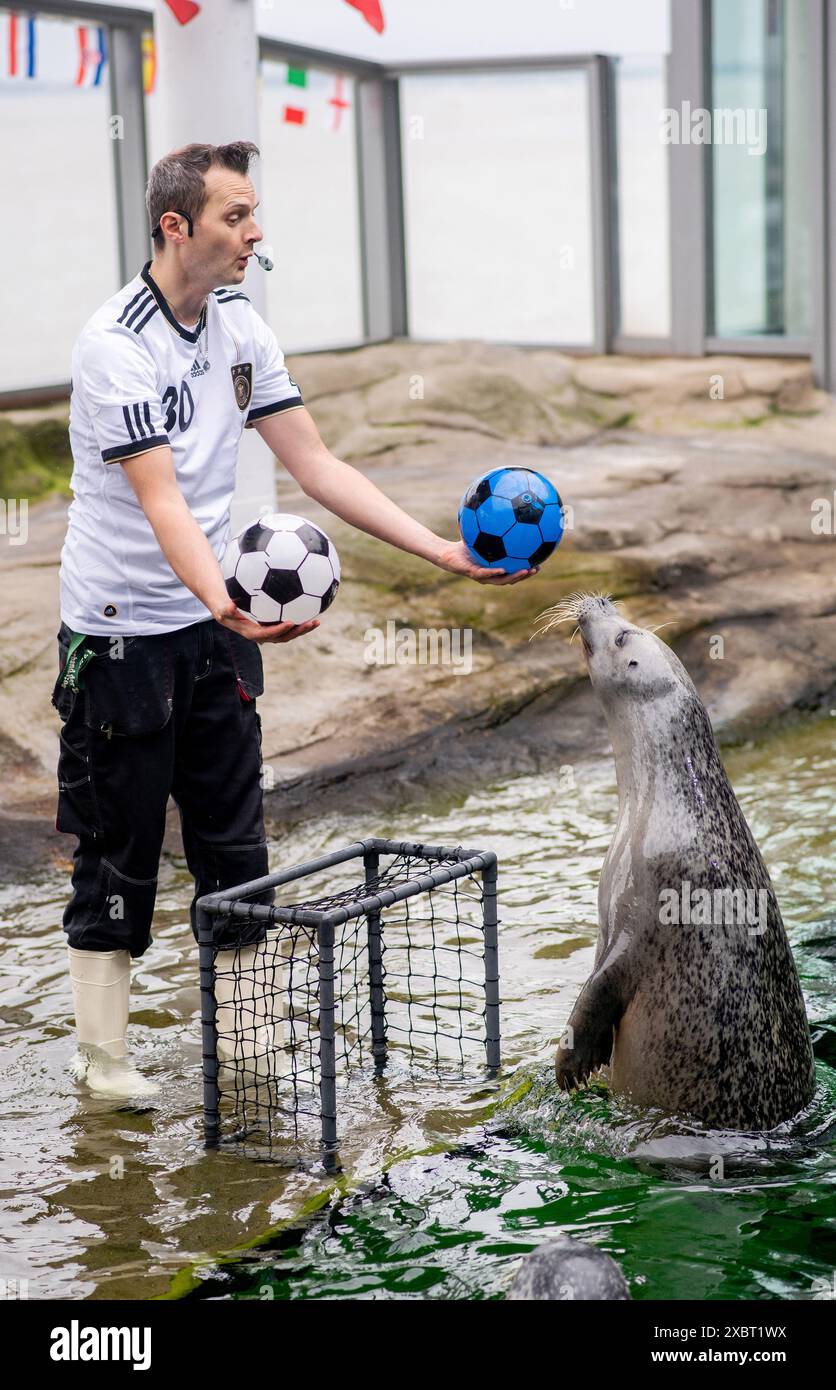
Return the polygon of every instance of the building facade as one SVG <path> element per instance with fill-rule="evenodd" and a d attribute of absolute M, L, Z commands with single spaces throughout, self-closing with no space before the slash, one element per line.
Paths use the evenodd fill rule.
<path fill-rule="evenodd" d="M 836 384 L 836 118 L 828 85 L 836 66 L 836 0 L 645 0 L 628 9 L 645 21 L 626 26 L 626 7 L 607 0 L 579 7 L 548 5 L 551 27 L 543 26 L 544 0 L 521 0 L 513 34 L 483 7 L 478 46 L 440 23 L 438 50 L 398 57 L 391 35 L 376 60 L 372 31 L 352 51 L 323 46 L 332 4 L 335 35 L 360 18 L 339 0 L 315 0 L 306 31 L 305 8 L 294 7 L 293 30 L 268 6 L 259 22 L 260 215 L 277 267 L 269 279 L 267 313 L 286 352 L 334 350 L 403 336 L 422 341 L 464 338 L 600 353 L 699 354 L 721 352 L 810 356 L 820 385 Z M 0 229 L 0 249 L 7 272 L 0 294 L 3 321 L 20 327 L 0 341 L 0 398 L 7 403 L 56 396 L 67 389 L 71 345 L 88 314 L 137 270 L 151 254 L 143 197 L 147 169 L 164 150 L 159 137 L 159 72 L 151 6 L 70 2 L 0 9 L 5 66 L 0 75 L 0 138 L 10 202 Z M 221 64 L 206 83 L 236 80 Z"/>

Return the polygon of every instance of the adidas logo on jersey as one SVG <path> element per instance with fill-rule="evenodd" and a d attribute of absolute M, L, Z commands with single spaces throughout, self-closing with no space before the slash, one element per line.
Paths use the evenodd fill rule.
<path fill-rule="evenodd" d="M 205 359 L 201 365 L 196 358 L 195 360 L 190 373 L 191 378 L 195 378 L 206 374 L 210 368 L 210 363 L 208 359 Z"/>

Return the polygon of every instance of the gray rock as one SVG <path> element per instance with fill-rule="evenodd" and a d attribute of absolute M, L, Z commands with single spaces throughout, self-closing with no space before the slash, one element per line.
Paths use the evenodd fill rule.
<path fill-rule="evenodd" d="M 732 428 L 741 410 L 772 404 L 787 385 L 809 382 L 809 362 L 743 359 L 570 359 L 561 353 L 474 342 L 411 344 L 397 341 L 356 351 L 294 356 L 290 365 L 327 445 L 374 480 L 383 491 L 437 533 L 455 539 L 458 501 L 469 482 L 489 468 L 529 465 L 553 480 L 573 515 L 564 542 L 537 577 L 499 590 L 456 578 L 349 528 L 313 502 L 279 467 L 278 507 L 309 516 L 331 535 L 344 562 L 341 592 L 317 633 L 289 645 L 263 648 L 267 690 L 259 702 L 266 760 L 274 775 L 265 806 L 272 834 L 295 820 L 361 797 L 370 813 L 429 788 L 538 771 L 595 754 L 600 744 L 599 722 L 577 643 L 569 645 L 569 628 L 530 642 L 535 615 L 578 587 L 617 593 L 632 621 L 661 627 L 691 671 L 721 737 L 740 737 L 792 709 L 836 708 L 836 548 L 833 535 L 812 533 L 814 504 L 836 496 L 835 403 L 810 418 L 775 414 L 756 427 Z M 26 876 L 53 856 L 64 868 L 73 843 L 53 830 L 59 721 L 49 699 L 57 675 L 58 559 L 66 527 L 67 497 L 31 505 L 28 541 L 19 546 L 0 536 L 4 616 L 0 634 L 0 869 Z M 448 666 L 369 666 L 363 634 L 392 620 L 404 626 L 471 630 L 474 668 L 465 676 Z M 708 398 L 709 378 L 720 374 L 733 395 L 742 381 L 744 396 L 717 402 Z M 635 427 L 607 432 L 604 426 L 635 409 Z M 179 853 L 179 826 L 171 806 L 167 846 Z M 620 386 L 612 395 L 597 394 L 592 420 L 590 384 Z M 423 376 L 424 399 L 412 400 L 409 385 Z M 728 428 L 716 429 L 724 410 L 732 413 Z M 647 432 L 654 418 L 664 433 Z"/>

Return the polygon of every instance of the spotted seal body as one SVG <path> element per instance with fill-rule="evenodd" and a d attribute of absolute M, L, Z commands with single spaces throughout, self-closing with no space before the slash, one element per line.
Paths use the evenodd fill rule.
<path fill-rule="evenodd" d="M 619 794 L 618 822 L 599 880 L 599 937 L 594 968 L 573 1010 L 556 1056 L 556 1078 L 564 1090 L 581 1083 L 597 1066 L 610 1062 L 612 1088 L 640 1104 L 691 1115 L 715 1128 L 766 1130 L 795 1115 L 810 1100 L 815 1082 L 812 1048 L 800 984 L 769 875 L 726 775 L 707 713 L 681 661 L 657 636 L 626 621 L 607 599 L 582 594 L 553 612 L 549 621 L 570 616 L 578 619 L 592 684 L 603 706 L 614 750 Z"/>

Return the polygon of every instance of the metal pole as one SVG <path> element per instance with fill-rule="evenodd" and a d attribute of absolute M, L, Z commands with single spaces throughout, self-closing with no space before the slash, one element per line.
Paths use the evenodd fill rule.
<path fill-rule="evenodd" d="M 836 387 L 836 247 L 833 242 L 836 228 L 836 104 L 831 87 L 831 78 L 836 69 L 836 0 L 827 0 L 823 22 L 824 36 L 824 129 L 822 133 L 825 160 L 824 201 L 824 226 L 823 235 L 826 259 L 823 291 L 827 297 L 825 308 L 826 375 L 823 384 L 832 393 Z M 814 300 L 818 292 L 814 288 Z"/>
<path fill-rule="evenodd" d="M 618 320 L 617 261 L 615 250 L 617 243 L 617 207 L 615 170 L 614 89 L 610 60 L 603 57 L 592 58 L 587 70 L 590 134 L 590 165 L 593 259 L 593 350 L 598 353 L 610 352 L 614 323 Z"/>
<path fill-rule="evenodd" d="M 326 1170 L 333 1171 L 337 1164 L 336 1158 L 337 1140 L 335 1032 L 334 974 L 334 928 L 331 923 L 323 922 L 318 929 L 319 979 L 320 1075 L 321 1131 L 323 1162 Z"/>
<path fill-rule="evenodd" d="M 497 863 L 495 857 L 483 870 L 483 913 L 486 1005 L 485 1020 L 487 1065 L 490 1071 L 498 1070 L 500 1063 L 499 970 L 498 959 L 498 924 L 496 895 Z"/>
<path fill-rule="evenodd" d="M 705 350 L 707 303 L 713 305 L 712 273 L 711 240 L 711 177 L 706 177 L 712 149 L 687 140 L 669 145 L 669 190 L 671 274 L 671 327 L 672 349 L 676 354 L 702 356 Z M 671 7 L 671 51 L 668 63 L 667 104 L 685 120 L 686 112 L 704 106 L 706 89 L 710 90 L 710 51 L 706 42 L 710 18 L 707 0 L 677 0 Z M 713 307 L 708 326 L 713 329 Z"/>
<path fill-rule="evenodd" d="M 206 1148 L 218 1148 L 220 1129 L 216 1013 L 213 927 L 215 917 L 198 902 L 196 906 L 196 919 L 198 935 L 201 1006 L 203 1086 L 204 1140 Z"/>
<path fill-rule="evenodd" d="M 386 1042 L 385 997 L 383 984 L 382 935 L 381 917 L 378 909 L 367 914 L 371 1021 L 372 1033 L 372 1051 L 376 1074 L 380 1075 L 384 1070 L 387 1054 Z M 364 856 L 365 879 L 367 892 L 370 896 L 376 889 L 379 870 L 379 855 L 374 851 L 368 851 Z"/>
<path fill-rule="evenodd" d="M 356 84 L 356 136 L 360 230 L 364 307 L 364 335 L 373 339 L 386 339 L 407 335 L 405 246 L 399 93 L 398 79 L 358 78 Z"/>
<path fill-rule="evenodd" d="M 109 75 L 112 121 L 118 117 L 120 126 L 111 125 L 111 135 L 114 164 L 120 275 L 120 284 L 129 281 L 151 256 L 151 246 L 144 195 L 147 178 L 147 161 L 142 66 L 142 35 L 140 27 L 117 24 L 108 29 L 110 49 Z"/>
<path fill-rule="evenodd" d="M 765 313 L 767 332 L 784 334 L 787 330 L 785 221 L 787 210 L 787 180 L 785 174 L 785 154 L 787 113 L 786 96 L 786 27 L 781 6 L 766 7 L 764 45 L 765 62 L 764 83 L 764 102 L 768 115 L 769 136 L 765 156 L 765 258 L 766 268 Z"/>
<path fill-rule="evenodd" d="M 366 842 L 358 841 L 342 850 L 328 854 L 281 871 L 270 873 L 259 878 L 234 887 L 227 888 L 206 896 L 206 904 L 218 909 L 223 902 L 234 902 L 251 896 L 268 888 L 286 884 L 319 871 L 361 856 L 367 846 Z"/>
<path fill-rule="evenodd" d="M 308 909 L 300 907 L 278 907 L 261 904 L 245 904 L 238 900 L 243 893 L 255 891 L 258 884 L 267 882 L 259 880 L 230 891 L 206 896 L 207 903 L 214 910 L 233 917 L 296 924 L 317 927 L 326 919 L 336 926 L 415 895 L 481 870 L 486 862 L 485 854 L 481 853 L 450 866 L 441 865 L 432 871 L 392 889 L 384 889 L 372 897 L 356 898 L 346 906 L 334 908 L 329 911 Z M 281 875 L 273 877 L 273 882 L 285 881 Z M 298 869 L 294 874 L 299 877 Z"/>

